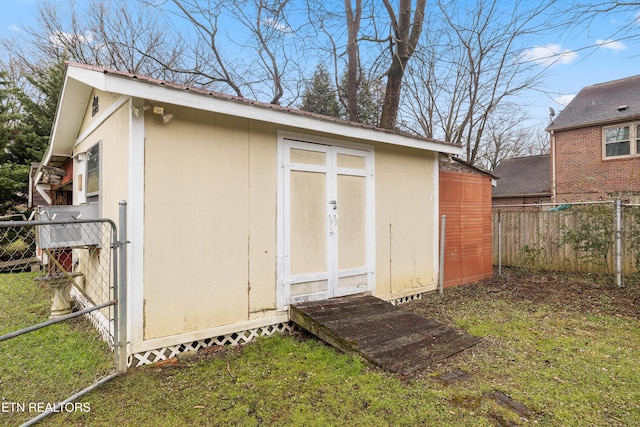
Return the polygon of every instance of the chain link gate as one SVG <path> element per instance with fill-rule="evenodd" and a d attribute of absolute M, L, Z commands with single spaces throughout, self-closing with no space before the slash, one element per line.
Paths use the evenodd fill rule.
<path fill-rule="evenodd" d="M 78 400 L 83 394 L 126 371 L 125 309 L 123 295 L 125 276 L 124 263 L 126 259 L 125 236 L 126 203 L 120 202 L 120 237 L 113 221 L 104 219 L 84 219 L 70 206 L 48 208 L 40 211 L 35 221 L 0 221 L 0 357 L 3 365 L 0 371 L 0 425 L 30 425 L 55 412 L 91 412 L 90 403 Z"/>

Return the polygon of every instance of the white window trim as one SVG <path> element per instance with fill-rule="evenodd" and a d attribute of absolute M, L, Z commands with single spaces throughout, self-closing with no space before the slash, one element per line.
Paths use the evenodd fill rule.
<path fill-rule="evenodd" d="M 86 200 L 97 198 L 99 201 L 102 190 L 102 170 L 102 139 L 94 144 L 88 149 L 92 149 L 97 146 L 98 154 L 98 191 L 89 192 L 89 187 L 88 183 L 89 177 L 89 157 L 87 154 L 87 159 L 85 163 L 85 173 L 84 184 L 85 194 Z"/>
<path fill-rule="evenodd" d="M 602 160 L 608 160 L 626 159 L 640 156 L 640 153 L 637 149 L 637 140 L 640 139 L 640 132 L 637 131 L 640 124 L 640 122 L 632 122 L 628 123 L 624 123 L 608 126 L 602 126 L 601 137 Z M 620 128 L 622 127 L 629 127 L 629 132 L 630 154 L 626 155 L 612 156 L 606 156 L 606 148 L 607 144 L 606 139 L 606 129 Z"/>

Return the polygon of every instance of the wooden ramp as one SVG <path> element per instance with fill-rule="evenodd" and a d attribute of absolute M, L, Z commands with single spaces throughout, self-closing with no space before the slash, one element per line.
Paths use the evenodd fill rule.
<path fill-rule="evenodd" d="M 290 305 L 291 320 L 333 346 L 349 354 L 354 354 L 387 371 L 406 375 L 425 368 L 436 361 L 441 360 L 460 352 L 478 343 L 481 339 L 426 318 L 372 296 L 360 294 L 321 301 L 308 302 Z"/>

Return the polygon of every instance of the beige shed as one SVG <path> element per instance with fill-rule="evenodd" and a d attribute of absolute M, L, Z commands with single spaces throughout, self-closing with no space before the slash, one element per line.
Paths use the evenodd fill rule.
<path fill-rule="evenodd" d="M 51 140 L 42 164 L 63 158 L 73 159 L 73 204 L 97 204 L 101 217 L 118 220 L 118 201 L 128 201 L 128 328 L 130 363 L 136 365 L 164 359 L 180 351 L 224 343 L 239 343 L 262 335 L 289 328 L 288 308 L 292 302 L 323 299 L 358 293 L 369 293 L 386 300 L 405 300 L 438 288 L 439 153 L 461 154 L 461 147 L 442 142 L 405 135 L 273 105 L 269 105 L 140 76 L 69 63 Z M 41 185 L 38 192 L 49 191 Z"/>

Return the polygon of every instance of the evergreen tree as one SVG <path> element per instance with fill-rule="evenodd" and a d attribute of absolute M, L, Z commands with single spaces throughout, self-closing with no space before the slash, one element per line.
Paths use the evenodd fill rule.
<path fill-rule="evenodd" d="M 63 59 L 48 68 L 43 70 L 35 70 L 32 75 L 25 77 L 34 90 L 35 96 L 29 96 L 24 90 L 16 89 L 16 96 L 20 103 L 22 112 L 15 138 L 9 150 L 9 160 L 17 164 L 28 165 L 32 162 L 40 161 L 48 144 L 63 81 L 65 68 Z"/>
<path fill-rule="evenodd" d="M 41 160 L 48 143 L 62 84 L 64 72 L 64 62 L 60 61 L 42 71 L 36 70 L 30 75 L 25 77 L 28 84 L 28 89 L 19 86 L 8 78 L 5 72 L 0 73 L 0 215 L 10 211 L 17 211 L 19 206 L 27 202 L 30 164 Z"/>
<path fill-rule="evenodd" d="M 0 71 L 0 166 L 6 162 L 8 155 L 8 151 L 7 146 L 12 139 L 12 132 L 11 123 L 14 121 L 11 113 L 11 95 L 9 91 L 10 84 L 7 77 L 7 73 L 3 71 Z"/>
<path fill-rule="evenodd" d="M 322 65 L 318 65 L 314 73 L 312 80 L 307 85 L 302 97 L 302 102 L 299 108 L 302 110 L 333 117 L 340 117 L 341 113 L 339 104 L 337 100 L 335 88 L 332 86 L 329 73 Z"/>
<path fill-rule="evenodd" d="M 17 119 L 16 109 L 18 108 L 18 104 L 15 98 L 15 92 L 12 84 L 5 71 L 0 72 L 0 215 L 4 214 L 10 207 L 20 203 L 24 200 L 24 196 L 28 177 L 28 167 L 25 175 L 25 168 L 14 164 L 9 161 L 11 147 L 15 138 L 16 131 L 15 126 Z"/>
<path fill-rule="evenodd" d="M 360 74 L 360 78 L 357 84 L 357 114 L 358 122 L 372 126 L 379 126 L 382 104 L 384 97 L 384 88 L 379 80 L 371 81 Z M 342 78 L 340 84 L 340 94 L 344 99 L 348 93 L 347 88 L 348 81 L 346 72 Z"/>

